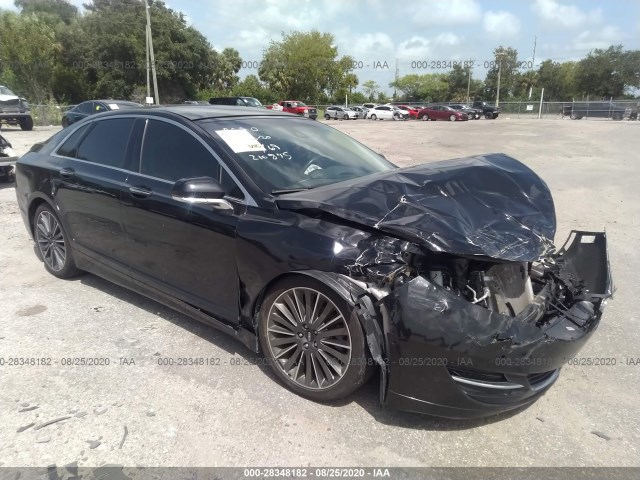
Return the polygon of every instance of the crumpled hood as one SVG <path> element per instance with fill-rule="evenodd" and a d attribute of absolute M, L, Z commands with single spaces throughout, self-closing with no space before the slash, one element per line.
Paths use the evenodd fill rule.
<path fill-rule="evenodd" d="M 280 196 L 277 200 L 278 208 L 296 211 L 319 210 L 352 222 L 356 222 L 425 246 L 434 251 L 462 255 L 481 255 L 508 261 L 536 261 L 551 249 L 556 227 L 555 211 L 552 196 L 545 182 L 524 164 L 504 154 L 490 154 L 444 161 L 397 169 L 309 190 Z"/>

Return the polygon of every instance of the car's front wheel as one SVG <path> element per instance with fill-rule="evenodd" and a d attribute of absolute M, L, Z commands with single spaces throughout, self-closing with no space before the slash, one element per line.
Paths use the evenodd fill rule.
<path fill-rule="evenodd" d="M 37 252 L 44 263 L 46 271 L 59 278 L 69 278 L 79 273 L 74 261 L 70 246 L 69 239 L 60 221 L 57 216 L 49 206 L 45 205 L 41 205 L 37 209 L 34 216 L 33 225 L 34 238 L 37 246 Z"/>
<path fill-rule="evenodd" d="M 370 117 L 370 119 L 375 121 L 377 118 L 375 114 L 372 114 Z"/>
<path fill-rule="evenodd" d="M 449 120 L 453 122 L 456 121 L 456 116 L 453 114 L 449 116 Z"/>
<path fill-rule="evenodd" d="M 345 397 L 362 386 L 374 370 L 366 350 L 364 336 L 357 317 L 352 313 L 345 300 L 324 284 L 310 277 L 296 276 L 287 278 L 277 284 L 267 295 L 261 307 L 259 325 L 259 336 L 262 349 L 276 375 L 285 386 L 297 394 L 316 401 L 330 401 Z"/>
<path fill-rule="evenodd" d="M 330 120 L 330 118 L 331 118 L 329 114 L 325 114 L 324 116 L 325 120 Z"/>

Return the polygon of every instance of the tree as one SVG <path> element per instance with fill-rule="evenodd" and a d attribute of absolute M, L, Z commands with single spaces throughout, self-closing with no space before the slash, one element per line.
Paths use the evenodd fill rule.
<path fill-rule="evenodd" d="M 14 5 L 21 10 L 21 13 L 26 14 L 34 13 L 46 17 L 55 22 L 62 22 L 68 25 L 78 17 L 78 8 L 66 0 L 15 0 Z"/>
<path fill-rule="evenodd" d="M 577 93 L 575 78 L 577 67 L 577 62 L 567 62 L 561 63 L 550 60 L 546 60 L 539 65 L 537 86 L 545 88 L 544 97 L 550 101 L 560 101 L 572 99 Z"/>
<path fill-rule="evenodd" d="M 283 34 L 281 42 L 272 41 L 264 53 L 259 69 L 259 78 L 271 89 L 277 92 L 283 97 L 300 99 L 316 103 L 323 97 L 334 93 L 345 85 L 345 77 L 351 70 L 353 66 L 353 60 L 348 57 L 338 58 L 338 53 L 333 35 L 315 30 L 309 32 L 300 32 L 296 31 L 289 34 Z"/>
<path fill-rule="evenodd" d="M 54 69 L 54 61 L 61 45 L 57 42 L 54 29 L 45 21 L 36 14 L 20 15 L 13 12 L 0 12 L 0 56 L 3 60 L 3 75 L 12 77 L 15 83 L 13 87 L 28 98 L 33 103 L 43 103 L 52 97 L 52 77 Z"/>
<path fill-rule="evenodd" d="M 404 100 L 409 101 L 417 101 L 421 100 L 434 101 L 442 101 L 446 99 L 449 89 L 448 74 L 438 73 L 432 74 L 411 74 L 400 77 L 395 81 L 390 83 L 390 86 L 395 88 L 403 93 Z M 466 87 L 465 89 L 465 97 L 466 95 Z"/>
<path fill-rule="evenodd" d="M 380 89 L 380 87 L 375 81 L 371 80 L 366 80 L 362 85 L 365 94 L 368 98 L 368 100 L 372 102 Z"/>
<path fill-rule="evenodd" d="M 500 46 L 494 50 L 494 58 L 487 73 L 485 80 L 485 94 L 487 98 L 493 98 L 497 97 L 498 73 L 500 70 L 500 94 L 501 98 L 507 98 L 513 94 L 515 75 L 517 73 L 518 61 L 518 53 L 516 49 L 509 47 Z"/>
<path fill-rule="evenodd" d="M 629 88 L 640 88 L 640 51 L 623 51 L 622 45 L 616 45 L 605 50 L 596 49 L 579 62 L 576 74 L 576 87 L 583 94 L 602 98 L 617 97 L 622 97 Z"/>
<path fill-rule="evenodd" d="M 449 100 L 460 101 L 467 101 L 467 88 L 469 84 L 469 80 L 471 73 L 471 66 L 464 67 L 457 63 L 447 75 L 447 81 L 449 88 L 447 96 Z"/>

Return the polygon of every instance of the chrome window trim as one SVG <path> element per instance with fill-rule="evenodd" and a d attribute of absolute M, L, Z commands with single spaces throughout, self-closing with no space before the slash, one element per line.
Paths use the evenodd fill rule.
<path fill-rule="evenodd" d="M 224 197 L 236 202 L 250 206 L 258 207 L 257 203 L 237 177 L 229 168 L 226 164 L 207 142 L 193 133 L 190 129 L 171 119 L 160 117 L 141 114 L 128 114 L 115 116 L 112 118 L 141 118 L 145 120 L 145 124 L 141 144 L 140 159 L 141 159 L 144 146 L 144 138 L 149 120 L 156 120 L 163 121 L 183 129 L 202 144 L 217 161 L 230 177 L 238 186 L 244 195 L 246 199 L 239 199 L 235 197 Z M 152 179 L 161 181 L 166 183 L 173 184 L 173 182 L 160 178 L 125 169 L 100 164 L 58 154 L 58 150 L 68 138 L 80 128 L 96 121 L 108 120 L 112 117 L 102 118 L 91 119 L 81 125 L 79 125 L 71 131 L 60 141 L 52 151 L 51 156 L 66 159 L 78 161 L 93 165 L 98 165 L 107 168 L 143 176 Z"/>

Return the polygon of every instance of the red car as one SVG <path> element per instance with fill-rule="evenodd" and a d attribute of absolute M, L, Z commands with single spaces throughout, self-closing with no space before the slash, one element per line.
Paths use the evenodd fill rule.
<path fill-rule="evenodd" d="M 418 119 L 425 121 L 431 120 L 466 121 L 470 119 L 467 114 L 463 112 L 455 110 L 447 106 L 435 105 L 421 109 L 418 113 Z"/>
<path fill-rule="evenodd" d="M 419 109 L 415 107 L 406 105 L 399 105 L 398 107 L 405 110 L 409 112 L 409 117 L 413 119 L 418 119 Z"/>
<path fill-rule="evenodd" d="M 284 111 L 284 112 L 296 114 L 301 116 L 308 117 L 315 120 L 317 117 L 317 111 L 315 107 L 308 106 L 304 103 L 300 101 L 294 100 L 288 100 L 286 101 L 281 101 L 276 104 L 266 106 L 267 109 L 276 109 Z"/>

